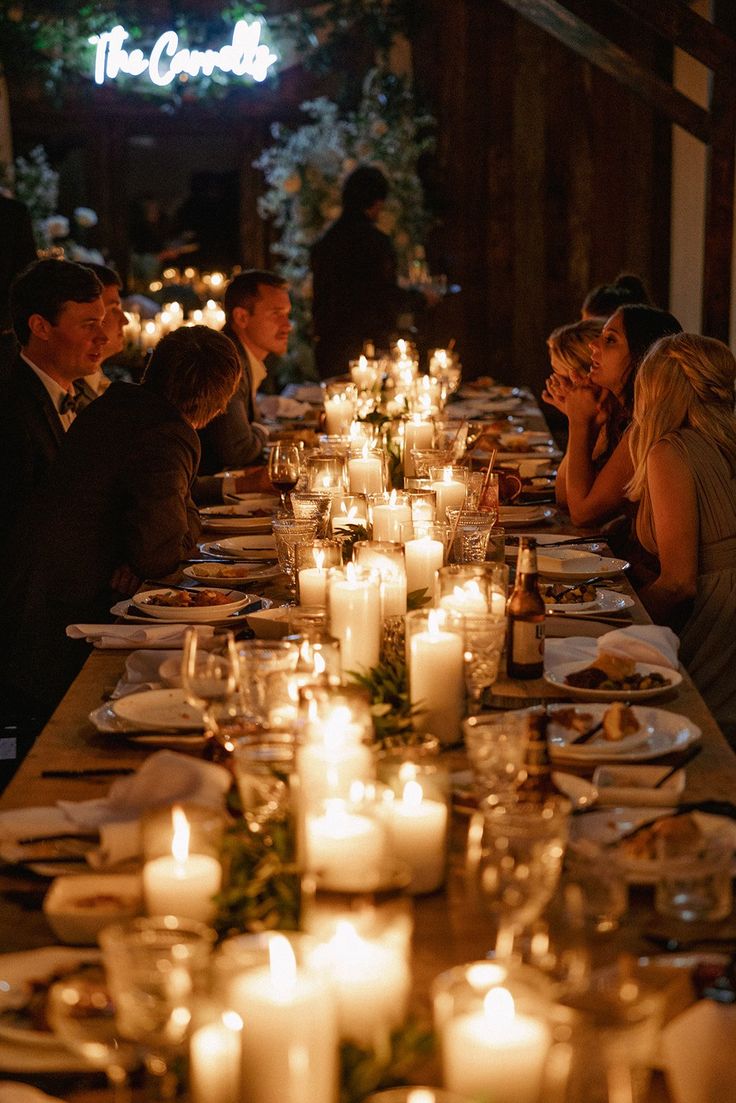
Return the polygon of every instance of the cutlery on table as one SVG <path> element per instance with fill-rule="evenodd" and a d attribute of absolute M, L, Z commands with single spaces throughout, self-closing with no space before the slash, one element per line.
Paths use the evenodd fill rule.
<path fill-rule="evenodd" d="M 602 719 L 592 727 L 586 731 L 581 733 L 571 740 L 567 742 L 566 746 L 580 746 L 585 744 L 599 734 L 603 727 L 603 719 Z"/>
<path fill-rule="evenodd" d="M 90 834 L 69 832 L 65 833 L 58 833 L 25 837 L 14 840 L 14 845 L 24 846 L 73 839 L 75 840 L 97 842 L 99 837 L 98 833 Z"/>
<path fill-rule="evenodd" d="M 736 804 L 725 800 L 709 799 L 698 801 L 686 802 L 679 805 L 671 811 L 664 810 L 658 815 L 638 825 L 629 831 L 616 837 L 605 845 L 610 846 L 615 846 L 636 836 L 641 832 L 651 827 L 663 818 L 683 815 L 690 812 L 699 811 L 706 814 L 726 817 L 736 820 Z"/>
<path fill-rule="evenodd" d="M 702 745 L 698 744 L 690 748 L 679 763 L 668 769 L 664 775 L 654 784 L 653 788 L 657 789 L 662 787 L 670 778 L 680 770 L 685 768 L 689 762 L 690 762 L 702 752 Z"/>
<path fill-rule="evenodd" d="M 55 769 L 43 770 L 40 776 L 43 778 L 54 778 L 77 779 L 111 776 L 122 776 L 129 775 L 135 772 L 135 768 L 114 767 L 116 768 L 94 768 L 70 769 Z"/>

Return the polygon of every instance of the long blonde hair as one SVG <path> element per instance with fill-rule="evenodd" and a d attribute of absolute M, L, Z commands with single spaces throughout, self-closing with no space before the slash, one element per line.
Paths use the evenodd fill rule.
<path fill-rule="evenodd" d="M 630 447 L 635 472 L 626 490 L 629 499 L 641 501 L 644 508 L 648 499 L 646 471 L 647 459 L 653 447 L 668 434 L 682 428 L 691 428 L 713 443 L 729 464 L 732 474 L 736 474 L 736 416 L 734 412 L 734 387 L 736 379 L 736 360 L 726 345 L 715 339 L 687 333 L 680 333 L 662 338 L 654 344 L 641 363 L 636 379 L 633 422 L 630 433 Z"/>
<path fill-rule="evenodd" d="M 567 369 L 574 381 L 581 381 L 587 377 L 591 364 L 590 342 L 599 336 L 603 327 L 604 319 L 597 318 L 593 319 L 581 320 L 556 328 L 548 337 L 547 344 L 550 354 L 554 353 Z"/>

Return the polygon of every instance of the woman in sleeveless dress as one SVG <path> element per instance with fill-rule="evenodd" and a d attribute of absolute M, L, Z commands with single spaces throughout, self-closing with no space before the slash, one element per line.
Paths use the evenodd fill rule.
<path fill-rule="evenodd" d="M 639 503 L 636 526 L 640 543 L 659 556 L 659 576 L 639 594 L 656 623 L 670 624 L 681 636 L 680 658 L 721 726 L 736 735 L 736 417 L 733 410 L 736 361 L 728 348 L 717 340 L 690 334 L 680 334 L 660 339 L 643 361 L 636 381 L 634 418 L 630 436 L 634 473 L 627 493 Z"/>

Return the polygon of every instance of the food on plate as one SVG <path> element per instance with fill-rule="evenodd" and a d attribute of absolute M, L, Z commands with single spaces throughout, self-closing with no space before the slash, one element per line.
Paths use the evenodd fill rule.
<path fill-rule="evenodd" d="M 591 713 L 581 711 L 571 706 L 562 708 L 556 709 L 551 717 L 555 724 L 557 724 L 569 730 L 581 733 L 589 731 L 593 723 L 593 717 Z"/>
<path fill-rule="evenodd" d="M 642 691 L 663 688 L 671 684 L 671 680 L 657 672 L 643 673 L 636 672 L 620 677 L 613 677 L 596 665 L 592 665 L 581 670 L 572 672 L 565 677 L 565 683 L 576 688 L 592 690 L 613 691 Z"/>
<path fill-rule="evenodd" d="M 141 598 L 141 604 L 175 608 L 197 608 L 232 604 L 233 600 L 232 596 L 215 590 L 207 589 L 199 590 L 173 590 L 156 593 L 149 597 Z"/>
<path fill-rule="evenodd" d="M 610 677 L 615 680 L 628 678 L 635 672 L 635 661 L 628 657 L 605 651 L 601 651 L 597 657 L 595 665 Z"/>
<path fill-rule="evenodd" d="M 603 718 L 603 732 L 605 739 L 615 742 L 619 741 L 630 735 L 634 734 L 640 730 L 640 725 L 632 709 L 622 702 L 614 702 L 606 711 Z"/>
<path fill-rule="evenodd" d="M 513 438 L 506 438 L 503 442 L 503 450 L 506 452 L 512 452 L 525 453 L 537 451 L 543 451 L 549 447 L 552 442 L 542 443 L 535 438 L 529 438 L 526 434 L 522 433 Z"/>
<path fill-rule="evenodd" d="M 480 376 L 473 380 L 464 382 L 463 387 L 463 391 L 476 391 L 480 393 L 486 391 L 490 388 L 495 386 L 495 381 L 493 377 L 489 376 Z M 495 389 L 501 392 L 507 389 L 509 393 L 513 393 L 513 388 L 499 387 Z"/>
<path fill-rule="evenodd" d="M 247 577 L 252 569 L 234 565 L 210 563 L 196 567 L 191 573 L 201 577 L 207 577 L 227 579 L 242 579 Z"/>
<path fill-rule="evenodd" d="M 0 1020 L 7 1026 L 17 1030 L 34 1031 L 44 1033 L 51 1033 L 52 1029 L 48 1021 L 48 992 L 52 985 L 70 975 L 86 972 L 95 973 L 99 972 L 100 967 L 98 962 L 82 962 L 76 961 L 73 966 L 59 967 L 45 977 L 32 978 L 24 983 L 21 1001 L 18 1005 L 0 1012 Z"/>
<path fill-rule="evenodd" d="M 688 813 L 678 816 L 668 816 L 658 820 L 621 841 L 619 849 L 626 857 L 641 860 L 654 860 L 658 857 L 657 846 L 658 840 L 667 840 L 668 848 L 673 857 L 676 851 L 681 850 L 684 854 L 690 852 L 703 841 L 703 834 L 693 816 Z"/>
<path fill-rule="evenodd" d="M 549 583 L 542 586 L 542 595 L 546 604 L 566 604 L 573 605 L 596 601 L 596 590 L 594 586 L 585 583 L 581 583 L 573 587 L 564 583 Z"/>

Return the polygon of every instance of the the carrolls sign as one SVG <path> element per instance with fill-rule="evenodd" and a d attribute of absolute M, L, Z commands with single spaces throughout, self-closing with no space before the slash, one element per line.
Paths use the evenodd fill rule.
<path fill-rule="evenodd" d="M 240 19 L 235 25 L 231 41 L 216 49 L 197 49 L 180 46 L 178 34 L 172 30 L 166 31 L 159 36 L 148 54 L 139 48 L 126 49 L 123 44 L 131 37 L 120 24 L 105 32 L 92 36 L 89 41 L 96 46 L 94 81 L 101 85 L 107 80 L 114 80 L 121 74 L 149 79 L 155 85 L 165 87 L 184 74 L 193 78 L 202 75 L 209 76 L 216 70 L 234 77 L 249 77 L 258 83 L 265 79 L 270 68 L 279 58 L 261 40 L 261 23 L 257 20 L 250 23 Z"/>

